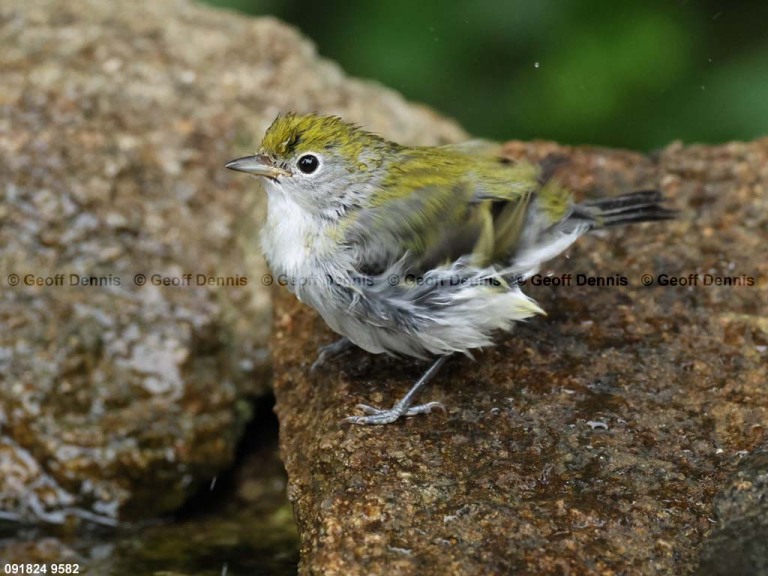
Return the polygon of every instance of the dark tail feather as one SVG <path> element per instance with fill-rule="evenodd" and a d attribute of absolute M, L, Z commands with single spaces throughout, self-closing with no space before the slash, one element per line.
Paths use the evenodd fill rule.
<path fill-rule="evenodd" d="M 608 227 L 632 223 L 665 220 L 675 218 L 677 212 L 661 205 L 665 199 L 659 190 L 644 190 L 615 197 L 588 201 L 577 205 L 571 217 L 588 219 L 593 221 L 595 227 Z"/>

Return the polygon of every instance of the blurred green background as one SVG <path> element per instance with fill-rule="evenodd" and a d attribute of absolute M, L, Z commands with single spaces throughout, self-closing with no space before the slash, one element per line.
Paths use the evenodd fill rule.
<path fill-rule="evenodd" d="M 270 14 L 296 26 L 316 43 L 321 54 L 339 62 L 349 74 L 376 80 L 453 117 L 474 135 L 499 139 L 553 139 L 564 143 L 618 146 L 647 150 L 660 147 L 677 138 L 689 142 L 720 142 L 768 135 L 768 0 L 659 0 L 620 2 L 613 0 L 390 0 L 384 1 L 206 0 L 210 3 L 257 15 Z"/>

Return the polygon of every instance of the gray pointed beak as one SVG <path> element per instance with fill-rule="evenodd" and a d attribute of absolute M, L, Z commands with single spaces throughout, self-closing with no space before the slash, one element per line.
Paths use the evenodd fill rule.
<path fill-rule="evenodd" d="M 247 156 L 233 160 L 225 164 L 225 167 L 229 169 L 263 177 L 274 178 L 288 175 L 288 173 L 275 165 L 272 159 L 266 155 L 258 154 L 257 155 Z"/>

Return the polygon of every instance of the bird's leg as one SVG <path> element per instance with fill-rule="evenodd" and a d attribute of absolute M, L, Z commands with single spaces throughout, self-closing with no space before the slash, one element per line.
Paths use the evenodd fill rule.
<path fill-rule="evenodd" d="M 353 344 L 347 337 L 343 337 L 330 344 L 323 346 L 318 349 L 318 357 L 312 365 L 310 371 L 314 372 L 319 368 L 327 361 L 338 356 L 353 346 Z"/>
<path fill-rule="evenodd" d="M 403 416 L 411 416 L 422 413 L 429 413 L 435 408 L 446 410 L 440 402 L 432 402 L 411 407 L 412 402 L 418 393 L 435 375 L 446 361 L 449 356 L 440 356 L 409 390 L 404 397 L 395 403 L 391 409 L 384 410 L 361 404 L 357 406 L 367 414 L 367 416 L 350 416 L 343 421 L 355 424 L 372 425 L 388 424 Z"/>

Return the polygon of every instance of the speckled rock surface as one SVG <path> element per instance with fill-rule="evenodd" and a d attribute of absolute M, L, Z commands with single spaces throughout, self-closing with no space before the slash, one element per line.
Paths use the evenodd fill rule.
<path fill-rule="evenodd" d="M 277 409 L 281 424 L 281 445 L 302 541 L 301 574 L 604 574 L 690 574 L 716 549 L 744 550 L 707 535 L 744 514 L 727 512 L 713 501 L 721 489 L 748 492 L 751 501 L 766 500 L 765 459 L 756 459 L 748 486 L 736 476 L 741 461 L 768 447 L 768 257 L 768 140 L 711 147 L 672 145 L 652 157 L 619 151 L 562 147 L 549 143 L 508 143 L 507 155 L 540 159 L 553 152 L 569 158 L 558 174 L 582 198 L 660 185 L 680 213 L 679 220 L 619 229 L 581 239 L 568 255 L 549 263 L 543 273 L 562 285 L 529 285 L 525 288 L 549 314 L 523 325 L 474 360 L 455 358 L 419 398 L 444 402 L 448 412 L 410 418 L 387 427 L 357 427 L 340 423 L 360 402 L 388 406 L 426 369 L 422 363 L 372 356 L 356 349 L 330 363 L 318 374 L 308 373 L 317 347 L 335 338 L 320 319 L 283 290 L 278 299 L 273 347 Z M 579 276 L 616 280 L 612 285 L 578 285 Z M 748 547 L 761 523 L 743 522 Z M 746 548 L 765 562 L 765 546 Z"/>
<path fill-rule="evenodd" d="M 224 162 L 249 151 L 279 110 L 336 112 L 396 138 L 427 143 L 459 139 L 460 128 L 380 87 L 346 79 L 336 66 L 317 57 L 312 46 L 291 29 L 271 19 L 257 20 L 179 0 L 125 2 L 33 0 L 7 0 L 0 7 L 0 195 L 0 519 L 60 522 L 83 516 L 110 523 L 119 517 L 151 516 L 178 506 L 197 486 L 228 465 L 249 410 L 243 398 L 264 390 L 268 379 L 266 341 L 270 325 L 269 294 L 262 284 L 263 264 L 251 244 L 261 206 L 250 182 L 224 171 Z"/>

